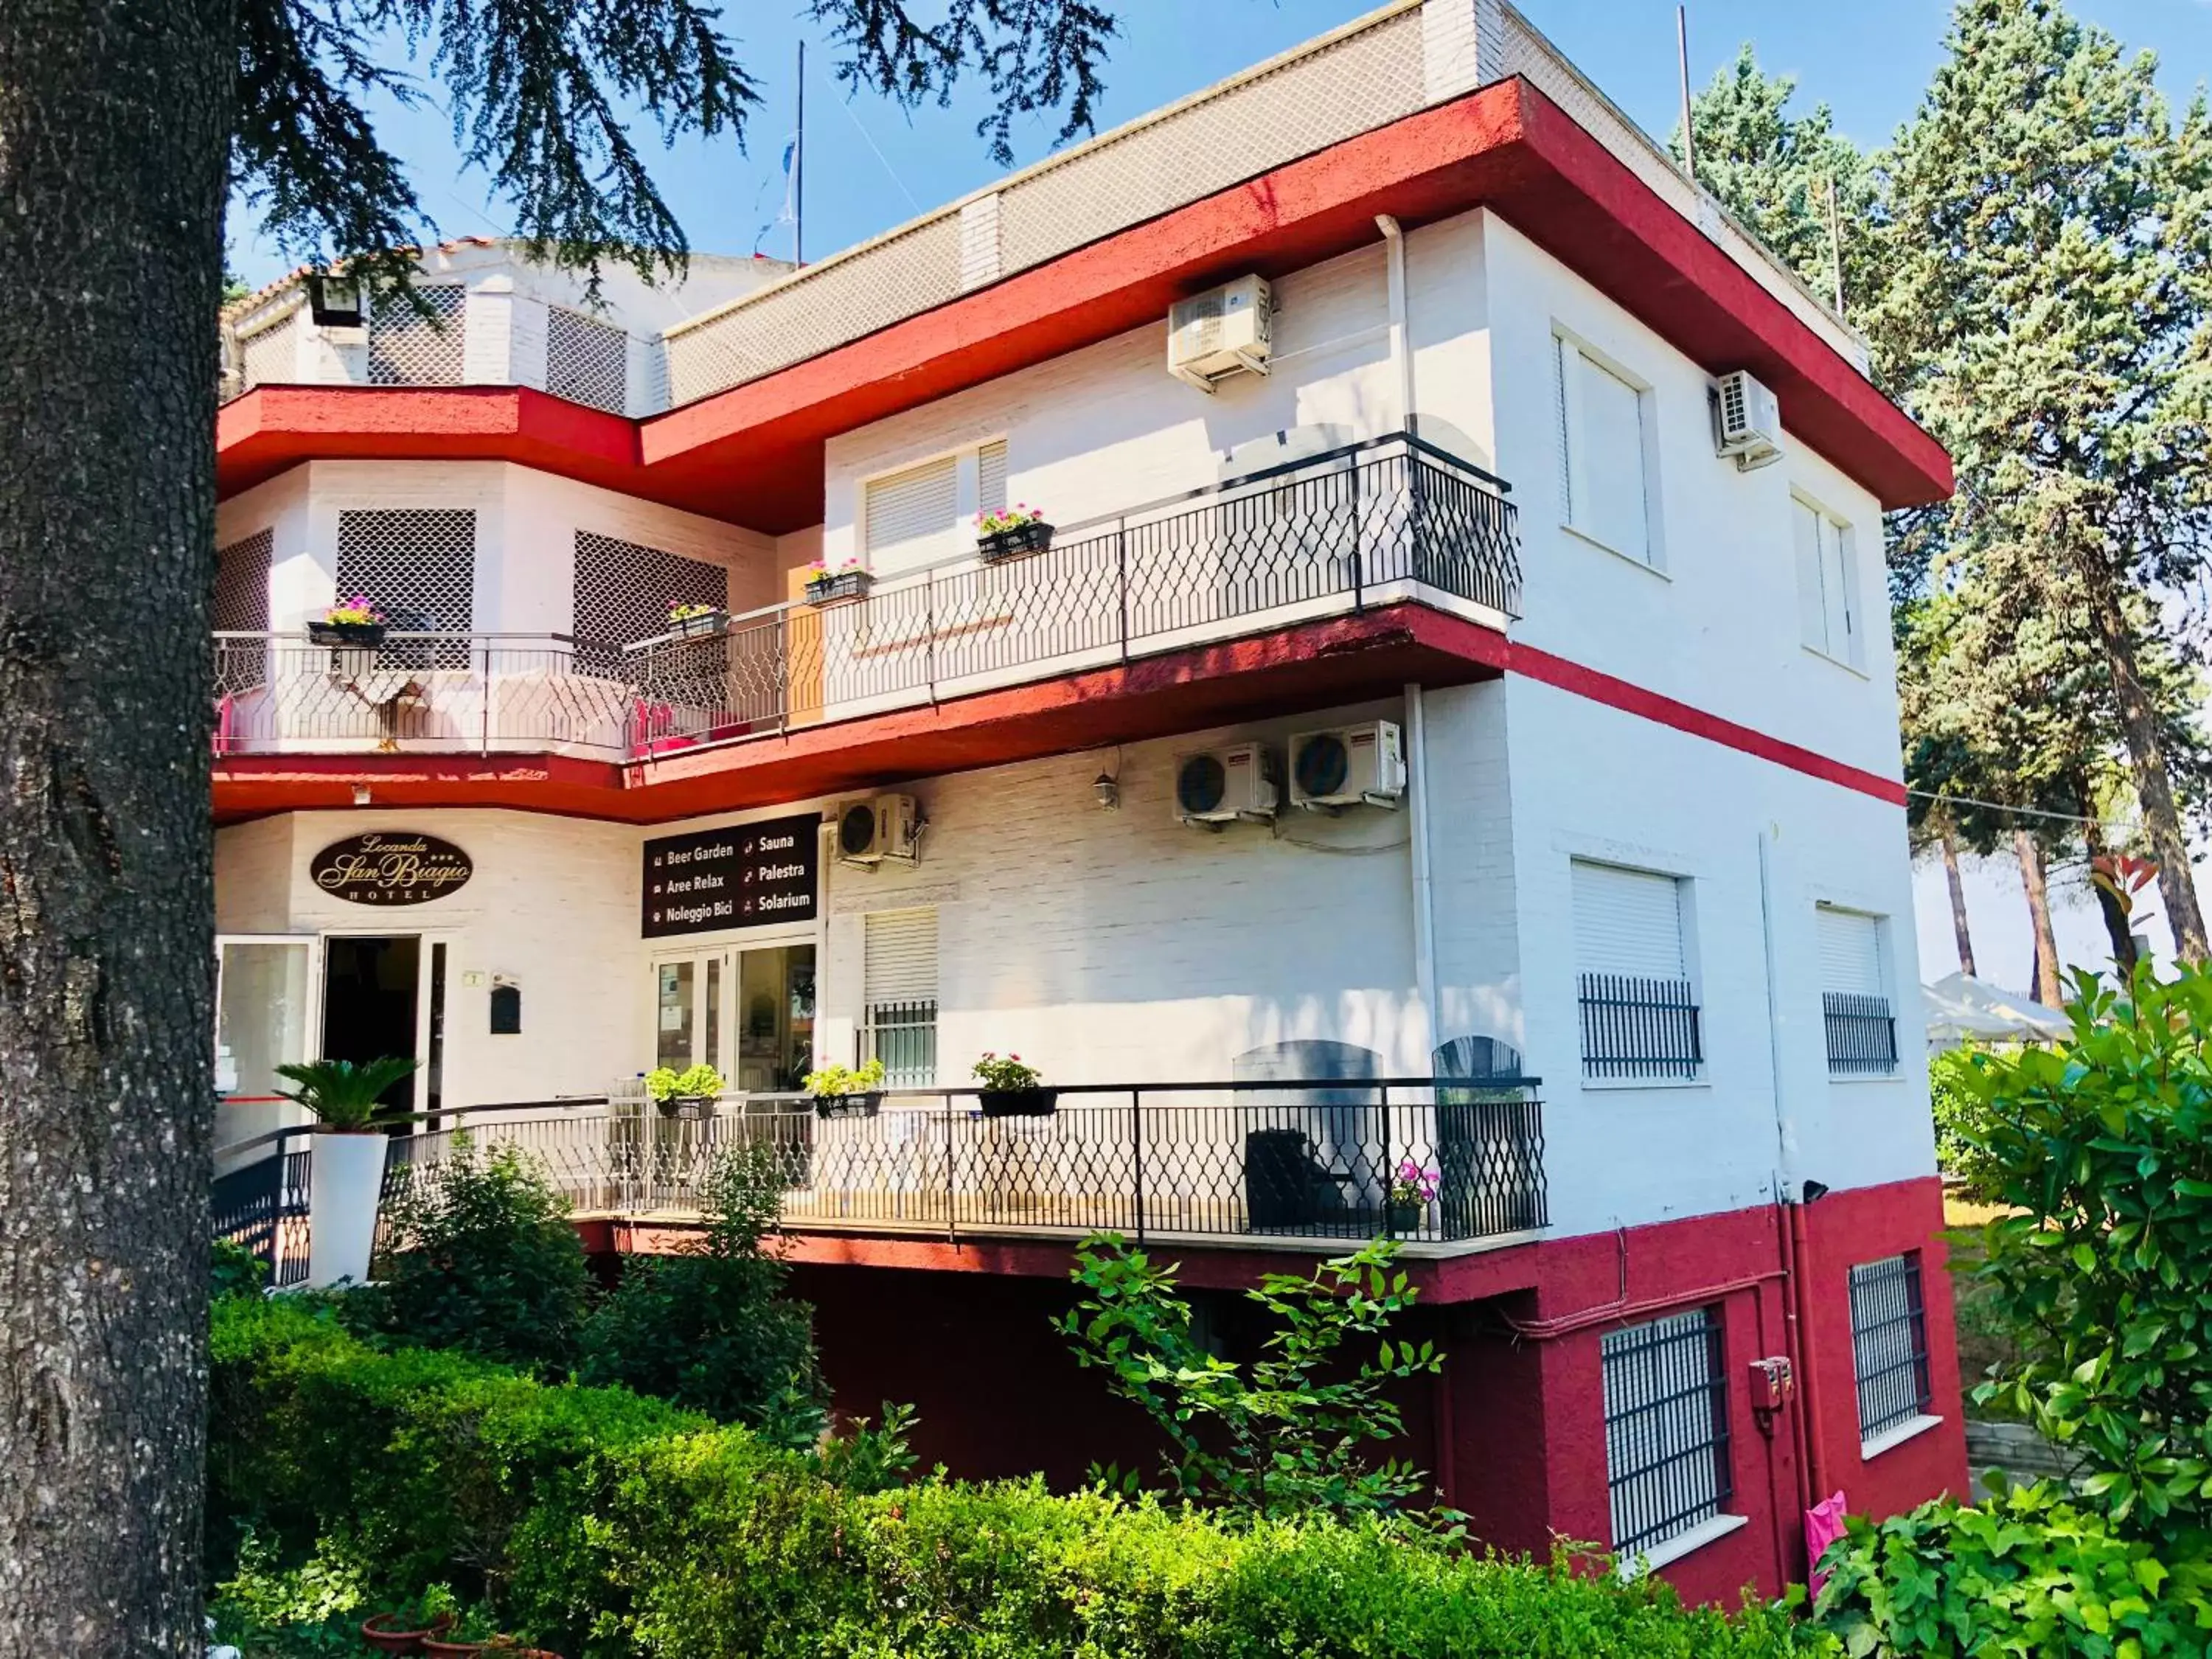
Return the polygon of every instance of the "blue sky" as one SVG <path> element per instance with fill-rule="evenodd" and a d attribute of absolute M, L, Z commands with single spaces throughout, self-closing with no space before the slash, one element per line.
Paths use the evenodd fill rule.
<path fill-rule="evenodd" d="M 1949 6 L 1942 0 L 1856 0 L 1851 4 L 1691 0 L 1692 76 L 1701 83 L 1750 39 L 1767 67 L 1798 75 L 1802 99 L 1828 100 L 1844 131 L 1863 143 L 1878 143 L 1909 114 L 1937 58 Z M 971 97 L 908 114 L 868 95 L 849 100 L 829 77 L 830 49 L 817 40 L 809 46 L 807 253 L 817 258 L 985 184 L 998 173 L 973 131 L 981 104 Z M 682 144 L 662 157 L 658 175 L 694 246 L 713 252 L 789 253 L 787 226 L 759 238 L 781 203 L 778 156 L 792 123 L 798 8 L 731 4 L 728 22 L 766 97 L 742 155 L 730 143 Z M 1103 131 L 1363 14 L 1360 0 L 1121 0 L 1122 27 L 1098 119 Z M 1665 136 L 1677 104 L 1673 0 L 1522 0 L 1522 9 L 1584 72 L 1650 131 Z M 478 175 L 462 174 L 444 115 L 427 109 L 384 114 L 385 139 L 410 167 L 425 210 L 443 235 L 505 231 L 508 220 Z M 2077 13 L 2111 29 L 2130 47 L 2156 50 L 2170 93 L 2179 99 L 2212 72 L 2212 4 L 2204 0 L 2076 0 Z M 242 213 L 234 222 L 232 266 L 257 284 L 280 273 L 284 263 L 253 237 Z M 1053 125 L 1041 122 L 1015 136 L 1022 163 L 1048 153 Z"/>

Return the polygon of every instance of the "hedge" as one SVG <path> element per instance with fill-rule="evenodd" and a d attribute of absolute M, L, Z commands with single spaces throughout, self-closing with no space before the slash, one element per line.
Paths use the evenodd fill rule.
<path fill-rule="evenodd" d="M 288 1563 L 344 1561 L 371 1598 L 395 1603 L 438 1583 L 487 1602 L 506 1627 L 576 1659 L 1759 1659 L 1830 1649 L 1776 1612 L 1686 1607 L 1656 1580 L 1627 1586 L 1583 1565 L 1486 1559 L 1368 1522 L 1271 1523 L 1236 1529 L 1198 1512 L 1096 1494 L 1054 1497 L 1036 1482 L 969 1485 L 935 1478 L 873 1496 L 838 1487 L 814 1458 L 620 1389 L 542 1383 L 450 1352 L 368 1346 L 311 1305 L 239 1297 L 217 1307 L 208 1546 L 220 1577 L 247 1535 Z"/>

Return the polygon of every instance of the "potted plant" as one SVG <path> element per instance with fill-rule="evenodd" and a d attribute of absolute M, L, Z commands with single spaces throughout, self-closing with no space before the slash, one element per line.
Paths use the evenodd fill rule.
<path fill-rule="evenodd" d="M 1044 520 L 1040 511 L 1024 503 L 992 512 L 979 512 L 975 516 L 978 552 L 984 562 L 995 562 L 1046 550 L 1051 544 L 1054 526 Z"/>
<path fill-rule="evenodd" d="M 715 1103 L 726 1089 L 726 1080 L 714 1066 L 701 1062 L 679 1073 L 669 1067 L 661 1066 L 647 1074 L 644 1086 L 664 1115 L 702 1120 L 713 1117 Z"/>
<path fill-rule="evenodd" d="M 831 1065 L 809 1073 L 803 1080 L 804 1090 L 813 1097 L 817 1115 L 823 1119 L 878 1115 L 883 1097 L 885 1066 L 878 1057 L 856 1069 Z"/>
<path fill-rule="evenodd" d="M 686 639 L 719 635 L 727 629 L 728 615 L 723 608 L 695 603 L 672 603 L 668 611 L 669 632 L 675 637 Z"/>
<path fill-rule="evenodd" d="M 385 614 L 374 607 L 364 595 L 357 595 L 327 607 L 321 619 L 309 621 L 307 630 L 311 642 L 323 646 L 378 647 L 384 641 L 388 623 Z"/>
<path fill-rule="evenodd" d="M 1040 1086 L 1041 1073 L 1012 1054 L 1002 1058 L 988 1051 L 973 1066 L 973 1075 L 980 1080 L 979 1102 L 983 1117 L 1048 1116 L 1055 1112 L 1058 1091 Z"/>
<path fill-rule="evenodd" d="M 839 599 L 866 597 L 874 578 L 857 557 L 849 557 L 834 570 L 818 558 L 809 568 L 804 592 L 807 604 L 818 605 Z"/>
<path fill-rule="evenodd" d="M 1390 1184 L 1389 1200 L 1389 1224 L 1393 1233 L 1418 1231 L 1425 1224 L 1428 1207 L 1437 1196 L 1439 1172 L 1407 1158 L 1401 1163 Z"/>
<path fill-rule="evenodd" d="M 309 1222 L 310 1256 L 307 1285 L 314 1288 L 367 1280 L 389 1142 L 383 1127 L 404 1114 L 384 1106 L 380 1097 L 418 1067 L 413 1059 L 387 1056 L 362 1063 L 334 1059 L 278 1066 L 276 1074 L 295 1086 L 280 1093 L 310 1113 L 319 1125 L 311 1149 Z"/>
<path fill-rule="evenodd" d="M 431 1613 L 426 1606 L 410 1606 L 396 1612 L 374 1614 L 359 1628 L 362 1641 L 374 1652 L 396 1655 L 414 1655 L 422 1653 L 424 1642 L 443 1637 L 452 1627 L 455 1617 L 450 1610 Z"/>

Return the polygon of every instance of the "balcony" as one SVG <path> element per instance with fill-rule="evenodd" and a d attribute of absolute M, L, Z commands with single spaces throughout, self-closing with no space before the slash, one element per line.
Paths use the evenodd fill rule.
<path fill-rule="evenodd" d="M 732 619 L 712 635 L 623 642 L 494 635 L 395 631 L 377 647 L 318 647 L 296 635 L 232 633 L 215 636 L 217 756 L 296 754 L 558 754 L 638 763 L 1110 669 L 1413 604 L 1499 631 L 1518 605 L 1517 522 L 1502 482 L 1417 437 L 1395 434 L 1302 459 L 1059 532 L 1048 550 L 990 564 L 971 556 L 878 582 L 863 598 L 779 606 Z M 1379 665 L 1371 693 L 1407 678 L 1401 664 Z"/>
<path fill-rule="evenodd" d="M 781 1224 L 791 1232 L 1073 1239 L 1100 1230 L 1159 1241 L 1333 1251 L 1382 1234 L 1446 1255 L 1535 1232 L 1547 1224 L 1540 1104 L 1535 1079 L 1411 1079 L 1069 1086 L 1042 1116 L 988 1116 L 974 1091 L 891 1091 L 857 1115 L 823 1116 L 804 1097 L 752 1096 L 722 1100 L 703 1116 L 669 1116 L 635 1097 L 471 1109 L 391 1141 L 385 1193 L 444 1160 L 464 1133 L 484 1147 L 514 1146 L 538 1163 L 579 1216 L 680 1225 L 697 1220 L 700 1182 L 714 1158 L 729 1147 L 766 1147 L 783 1185 Z M 307 1132 L 283 1131 L 232 1153 L 257 1155 L 217 1182 L 215 1230 L 263 1252 L 287 1283 L 305 1273 Z"/>

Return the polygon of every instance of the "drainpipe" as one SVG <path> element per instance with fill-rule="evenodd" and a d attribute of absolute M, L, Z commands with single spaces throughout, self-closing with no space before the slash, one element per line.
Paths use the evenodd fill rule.
<path fill-rule="evenodd" d="M 1413 363 L 1410 350 L 1406 249 L 1403 234 L 1396 218 L 1388 214 L 1376 216 L 1375 222 L 1385 239 L 1389 321 L 1390 349 L 1401 429 L 1411 434 L 1415 426 Z"/>
<path fill-rule="evenodd" d="M 1793 1132 L 1784 1107 L 1784 1067 L 1771 854 L 1772 830 L 1762 827 L 1758 836 L 1758 864 L 1770 1042 L 1770 1075 L 1777 1140 L 1775 1184 L 1777 1239 L 1783 1273 L 1781 1287 L 1786 1352 L 1798 1396 L 1790 1414 L 1798 1508 L 1807 1510 L 1826 1495 L 1817 1462 L 1809 1370 L 1806 1363 L 1802 1262 L 1803 1234 Z"/>
<path fill-rule="evenodd" d="M 1404 687 L 1408 781 L 1407 792 L 1415 966 L 1419 994 L 1427 1024 L 1428 1066 L 1433 1067 L 1433 1054 L 1442 1038 L 1437 980 L 1431 884 L 1431 847 L 1426 799 L 1426 754 L 1424 690 L 1418 682 L 1409 682 Z"/>

